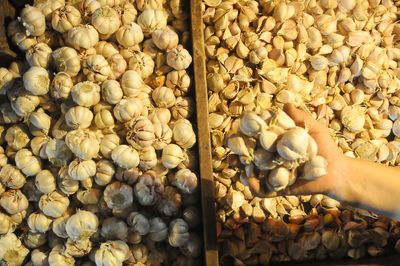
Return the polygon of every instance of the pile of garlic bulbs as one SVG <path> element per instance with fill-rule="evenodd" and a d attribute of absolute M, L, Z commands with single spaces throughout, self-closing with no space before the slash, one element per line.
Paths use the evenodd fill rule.
<path fill-rule="evenodd" d="M 256 169 L 263 172 L 262 176 L 267 176 L 265 183 L 268 190 L 273 191 L 279 191 L 283 190 L 288 186 L 293 185 L 297 177 L 306 180 L 313 180 L 327 174 L 327 160 L 322 156 L 318 154 L 318 148 L 317 144 L 310 134 L 304 128 L 296 126 L 293 120 L 282 110 L 277 109 L 271 112 L 270 118 L 262 118 L 252 111 L 244 112 L 240 118 L 239 127 L 239 134 L 234 134 L 226 136 L 227 146 L 231 151 L 231 153 L 239 156 L 240 161 L 244 164 L 246 177 L 254 177 Z"/>
<path fill-rule="evenodd" d="M 199 181 L 196 174 L 197 162 L 195 130 L 191 122 L 194 106 L 191 79 L 188 69 L 193 59 L 187 49 L 190 36 L 187 8 L 181 0 L 145 0 L 131 1 L 119 0 L 38 0 L 22 9 L 17 20 L 8 24 L 8 37 L 25 55 L 26 60 L 14 62 L 7 68 L 0 69 L 0 262 L 9 265 L 130 265 L 198 265 L 203 243 L 199 235 L 200 215 Z"/>
<path fill-rule="evenodd" d="M 221 261 L 238 265 L 264 265 L 271 261 L 303 260 L 352 257 L 377 256 L 395 249 L 399 250 L 399 223 L 368 213 L 335 204 L 310 204 L 310 197 L 279 197 L 269 201 L 256 197 L 246 184 L 246 176 L 252 173 L 252 164 L 272 165 L 274 160 L 259 161 L 255 158 L 268 158 L 268 154 L 262 149 L 246 158 L 246 148 L 243 155 L 234 154 L 228 142 L 229 136 L 242 135 L 240 121 L 245 113 L 253 112 L 267 122 L 276 108 L 281 109 L 287 103 L 292 103 L 309 113 L 327 127 L 338 146 L 346 156 L 365 159 L 389 165 L 398 166 L 400 162 L 400 97 L 400 45 L 399 2 L 391 0 L 308 0 L 304 1 L 264 0 L 202 0 L 207 79 L 209 120 L 212 149 L 218 228 Z M 257 147 L 258 143 L 245 135 L 244 139 L 247 150 Z M 340 238 L 339 245 L 323 245 L 324 240 L 332 238 L 336 244 Z M 304 230 L 307 223 L 316 223 L 315 228 Z M 311 232 L 313 244 L 305 244 L 304 239 L 308 239 Z M 326 229 L 332 229 L 335 234 L 323 234 Z M 335 222 L 327 222 L 333 217 Z M 276 188 L 281 189 L 279 182 Z"/>

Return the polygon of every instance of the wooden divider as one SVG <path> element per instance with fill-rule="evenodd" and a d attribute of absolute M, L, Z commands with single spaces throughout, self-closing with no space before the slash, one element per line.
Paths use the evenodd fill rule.
<path fill-rule="evenodd" d="M 201 0 L 191 0 L 191 18 L 192 40 L 194 63 L 195 93 L 196 103 L 197 127 L 197 133 L 199 154 L 201 186 L 202 209 L 203 227 L 204 251 L 204 264 L 208 266 L 215 266 L 219 265 L 218 256 L 216 226 L 216 216 L 214 196 L 213 174 L 211 150 L 210 135 L 208 124 L 208 98 L 206 82 L 206 71 L 204 45 L 203 27 L 201 5 Z"/>

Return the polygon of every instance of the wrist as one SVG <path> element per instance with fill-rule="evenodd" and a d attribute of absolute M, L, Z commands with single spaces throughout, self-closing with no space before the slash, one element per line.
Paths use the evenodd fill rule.
<path fill-rule="evenodd" d="M 332 168 L 334 169 L 330 184 L 331 188 L 328 195 L 329 196 L 339 201 L 344 201 L 349 202 L 353 201 L 355 191 L 354 190 L 354 179 L 355 177 L 353 172 L 352 174 L 352 158 L 347 157 L 343 155 L 339 155 L 341 156 L 335 160 Z"/>

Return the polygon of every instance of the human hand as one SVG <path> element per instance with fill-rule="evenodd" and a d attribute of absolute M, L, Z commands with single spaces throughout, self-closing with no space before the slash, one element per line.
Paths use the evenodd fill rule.
<path fill-rule="evenodd" d="M 310 134 L 315 140 L 318 146 L 318 154 L 326 158 L 328 163 L 327 171 L 327 175 L 323 176 L 311 181 L 298 179 L 292 186 L 286 188 L 285 190 L 277 192 L 263 190 L 264 186 L 260 185 L 260 180 L 254 177 L 250 177 L 248 180 L 249 187 L 256 195 L 266 197 L 272 197 L 282 195 L 297 195 L 324 194 L 337 199 L 343 199 L 346 187 L 344 173 L 345 173 L 346 163 L 345 157 L 332 138 L 327 127 L 314 119 L 311 115 L 297 108 L 292 104 L 286 104 L 284 108 L 286 113 L 291 117 L 298 126 L 308 128 Z"/>

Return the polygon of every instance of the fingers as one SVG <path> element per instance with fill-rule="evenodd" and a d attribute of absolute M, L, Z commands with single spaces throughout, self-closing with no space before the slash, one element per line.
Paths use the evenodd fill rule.
<path fill-rule="evenodd" d="M 307 127 L 310 133 L 317 133 L 321 132 L 325 133 L 327 132 L 327 128 L 321 124 L 316 120 L 309 114 L 298 108 L 293 104 L 292 103 L 288 103 L 284 105 L 284 110 L 293 120 L 296 124 L 297 125 L 303 127 Z"/>

